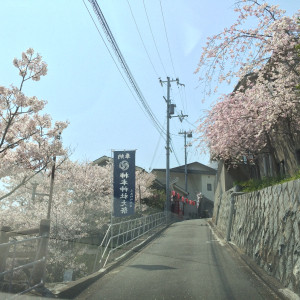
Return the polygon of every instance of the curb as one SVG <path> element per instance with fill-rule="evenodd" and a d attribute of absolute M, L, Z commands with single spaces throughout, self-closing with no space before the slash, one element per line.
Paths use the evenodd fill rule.
<path fill-rule="evenodd" d="M 131 257 L 137 252 L 148 244 L 153 240 L 159 236 L 162 232 L 169 228 L 172 223 L 171 223 L 149 237 L 133 248 L 129 250 L 124 254 L 111 263 L 105 268 L 103 268 L 96 272 L 75 281 L 73 281 L 62 287 L 52 292 L 57 298 L 68 299 L 72 299 L 80 294 L 86 288 L 112 270 Z"/>
<path fill-rule="evenodd" d="M 232 251 L 236 254 L 263 283 L 265 285 L 278 297 L 278 299 L 286 300 L 290 300 L 291 298 L 285 296 L 278 290 L 282 290 L 286 288 L 279 281 L 274 277 L 270 275 L 264 270 L 253 260 L 248 256 L 239 248 L 234 244 L 225 240 L 224 236 L 215 225 L 211 220 L 207 221 L 211 227 L 218 236 L 224 240 L 225 244 L 225 245 L 229 246 Z"/>

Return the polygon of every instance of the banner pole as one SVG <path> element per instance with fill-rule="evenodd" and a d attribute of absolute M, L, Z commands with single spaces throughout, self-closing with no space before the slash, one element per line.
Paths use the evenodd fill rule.
<path fill-rule="evenodd" d="M 111 197 L 111 251 L 113 247 L 113 238 L 112 240 L 113 234 L 113 218 L 114 200 L 114 178 L 113 174 L 114 170 L 114 161 L 113 157 L 114 150 L 111 150 L 111 159 L 112 163 L 111 168 L 111 186 L 112 190 Z"/>

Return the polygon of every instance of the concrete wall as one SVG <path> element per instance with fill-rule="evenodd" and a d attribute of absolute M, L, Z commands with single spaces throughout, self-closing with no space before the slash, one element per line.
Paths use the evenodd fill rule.
<path fill-rule="evenodd" d="M 235 213 L 233 219 L 231 235 L 231 241 L 235 244 L 254 260 L 271 275 L 277 278 L 287 287 L 293 290 L 297 293 L 300 293 L 300 190 L 300 180 L 297 180 L 275 186 L 266 188 L 260 191 L 250 193 L 235 197 Z M 226 236 L 230 209 L 230 190 L 215 200 L 213 220 L 220 231 Z"/>
<path fill-rule="evenodd" d="M 214 201 L 214 194 L 215 186 L 214 188 L 215 182 L 215 176 L 207 175 L 202 175 L 202 194 L 207 198 L 210 200 Z M 210 183 L 212 188 L 210 192 L 207 187 L 208 183 L 209 185 Z"/>
<path fill-rule="evenodd" d="M 227 170 L 225 164 L 221 161 L 219 161 L 218 164 L 218 170 L 217 175 L 215 179 L 215 192 L 214 196 L 215 202 L 222 196 L 224 192 L 231 188 L 233 185 L 233 180 Z"/>
<path fill-rule="evenodd" d="M 202 176 L 204 175 L 192 174 L 188 174 L 188 183 L 189 199 L 193 200 L 197 200 L 197 194 L 203 191 L 201 190 L 202 184 Z M 181 184 L 180 182 L 179 184 Z M 183 185 L 184 187 L 184 184 Z"/>

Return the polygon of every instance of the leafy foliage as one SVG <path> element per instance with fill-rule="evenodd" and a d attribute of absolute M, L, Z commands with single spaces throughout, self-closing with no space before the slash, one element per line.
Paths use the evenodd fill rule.
<path fill-rule="evenodd" d="M 297 21 L 299 17 L 299 12 L 291 17 L 284 16 L 284 11 L 263 1 L 244 0 L 239 1 L 235 10 L 238 14 L 238 19 L 229 29 L 225 28 L 223 32 L 208 39 L 207 46 L 203 49 L 198 68 L 195 72 L 205 72 L 204 82 L 212 84 L 214 77 L 218 77 L 218 82 L 229 81 L 234 77 L 239 82 L 234 91 L 227 95 L 223 95 L 207 115 L 201 120 L 197 129 L 199 146 L 205 149 L 208 144 L 212 158 L 237 163 L 246 159 L 253 162 L 258 154 L 264 151 L 270 153 L 274 152 L 274 145 L 271 138 L 276 135 L 283 135 L 290 136 L 292 140 L 300 131 L 300 122 L 299 95 L 294 88 L 300 83 L 299 62 L 296 47 L 299 42 L 300 27 Z M 256 27 L 247 28 L 246 23 L 252 18 L 256 23 Z"/>
<path fill-rule="evenodd" d="M 34 50 L 30 48 L 27 51 L 22 53 L 22 58 L 13 60 L 14 67 L 18 68 L 21 81 L 19 87 L 13 85 L 8 88 L 0 85 L 0 179 L 12 174 L 19 173 L 26 174 L 13 189 L 6 194 L 1 194 L 0 201 L 15 191 L 42 170 L 46 169 L 52 162 L 53 156 L 60 155 L 67 155 L 67 151 L 62 146 L 62 144 L 58 137 L 67 126 L 68 122 L 55 122 L 53 127 L 50 115 L 40 114 L 47 102 L 34 96 L 29 97 L 24 94 L 22 90 L 25 84 L 28 80 L 39 81 L 41 77 L 47 75 L 47 65 L 39 54 L 35 54 Z M 34 171 L 29 175 L 25 172 L 29 170 Z"/>
<path fill-rule="evenodd" d="M 270 186 L 272 186 L 295 180 L 300 179 L 300 169 L 296 174 L 290 177 L 266 177 L 260 180 L 256 179 L 251 179 L 247 181 L 239 182 L 234 182 L 236 183 L 234 184 L 239 186 L 243 192 L 251 192 L 260 190 Z"/>
<path fill-rule="evenodd" d="M 162 211 L 164 208 L 166 197 L 165 191 L 163 190 L 159 190 L 155 189 L 153 190 L 152 191 L 152 195 L 153 196 L 142 199 L 143 203 L 152 208 Z"/>
<path fill-rule="evenodd" d="M 49 199 L 50 181 L 53 163 L 56 156 L 54 188 L 51 210 L 51 226 L 49 246 L 49 256 L 47 260 L 48 276 L 51 281 L 61 281 L 63 272 L 69 268 L 73 269 L 76 277 L 85 274 L 89 267 L 83 257 L 89 254 L 84 252 L 88 246 L 83 244 L 82 240 L 95 238 L 99 245 L 99 238 L 106 228 L 106 224 L 110 221 L 112 192 L 111 175 L 112 165 L 100 166 L 94 165 L 89 162 L 73 162 L 67 158 L 67 151 L 62 147 L 62 142 L 58 137 L 67 126 L 67 122 L 56 122 L 52 127 L 50 115 L 40 115 L 47 102 L 33 97 L 28 97 L 23 94 L 22 90 L 24 83 L 28 80 L 39 81 L 41 76 L 47 75 L 47 64 L 43 62 L 39 54 L 35 55 L 33 49 L 29 49 L 22 54 L 22 58 L 13 60 L 14 66 L 18 68 L 22 80 L 19 88 L 13 86 L 9 88 L 0 87 L 0 228 L 4 225 L 17 229 L 37 227 L 41 219 L 46 218 Z M 151 187 L 155 178 L 154 175 L 141 170 L 136 170 L 136 200 L 153 196 Z M 141 204 L 139 214 L 143 214 L 147 209 L 147 205 Z M 75 246 L 74 241 L 79 242 L 80 246 Z"/>

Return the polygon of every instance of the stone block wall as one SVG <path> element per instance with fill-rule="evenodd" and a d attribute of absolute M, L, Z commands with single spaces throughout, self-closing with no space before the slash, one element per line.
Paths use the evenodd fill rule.
<path fill-rule="evenodd" d="M 288 288 L 289 288 L 300 294 L 300 180 L 297 180 L 264 189 L 256 192 L 249 193 L 235 197 L 235 206 L 231 230 L 231 241 L 235 244 L 270 274 L 278 279 Z M 226 236 L 229 219 L 230 209 L 230 195 L 232 191 L 229 190 L 215 201 L 213 220 L 220 231 Z"/>

